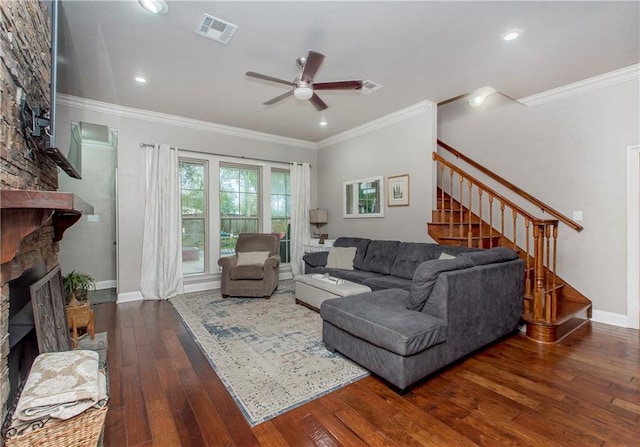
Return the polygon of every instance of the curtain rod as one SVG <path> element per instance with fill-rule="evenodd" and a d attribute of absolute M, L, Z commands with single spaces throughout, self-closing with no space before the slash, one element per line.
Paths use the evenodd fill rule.
<path fill-rule="evenodd" d="M 292 164 L 296 162 L 289 162 L 251 157 L 231 155 L 219 153 L 206 152 L 202 151 L 196 151 L 185 149 L 190 152 L 194 152 L 212 155 L 243 159 L 246 160 L 258 161 L 275 163 Z M 141 143 L 138 145 L 142 148 L 149 147 L 155 147 L 155 144 L 149 143 Z M 174 146 L 170 146 L 171 149 L 180 149 Z M 302 163 L 297 162 L 297 164 L 302 166 Z"/>

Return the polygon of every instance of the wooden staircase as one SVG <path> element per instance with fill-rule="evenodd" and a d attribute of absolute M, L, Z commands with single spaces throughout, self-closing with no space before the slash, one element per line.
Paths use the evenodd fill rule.
<path fill-rule="evenodd" d="M 439 146 L 486 175 L 558 219 L 538 218 L 500 194 L 437 153 L 432 154 L 438 168 L 437 207 L 432 212 L 432 221 L 427 224 L 427 232 L 434 240 L 443 245 L 455 245 L 485 248 L 506 246 L 514 249 L 525 262 L 525 288 L 523 320 L 526 325 L 527 336 L 541 343 L 554 343 L 562 339 L 591 319 L 592 302 L 556 274 L 557 244 L 560 220 L 577 231 L 583 229 L 579 225 L 439 140 Z"/>

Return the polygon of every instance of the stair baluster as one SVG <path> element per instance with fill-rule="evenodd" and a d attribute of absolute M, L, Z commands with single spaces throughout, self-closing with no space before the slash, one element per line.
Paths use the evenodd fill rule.
<path fill-rule="evenodd" d="M 523 318 L 527 324 L 527 335 L 541 342 L 555 342 L 589 320 L 574 316 L 580 313 L 590 318 L 591 302 L 556 276 L 557 257 L 558 219 L 539 219 L 435 152 L 433 157 L 437 164 L 438 188 L 437 209 L 433 211 L 434 222 L 428 225 L 428 232 L 438 243 L 488 248 L 496 246 L 511 246 L 525 260 L 524 311 Z M 511 226 L 506 221 L 507 208 L 511 211 Z M 494 202 L 497 198 L 500 209 L 495 213 Z M 562 315 L 558 313 L 560 298 L 562 298 Z M 478 189 L 476 203 L 473 190 L 474 186 Z M 550 208 L 545 205 L 541 211 L 549 212 Z M 507 226 L 511 227 L 509 237 L 506 233 Z M 566 316 L 567 308 L 574 314 Z M 494 222 L 497 213 L 500 222 Z M 560 289 L 566 292 L 559 296 Z M 523 247 L 518 246 L 518 240 Z"/>

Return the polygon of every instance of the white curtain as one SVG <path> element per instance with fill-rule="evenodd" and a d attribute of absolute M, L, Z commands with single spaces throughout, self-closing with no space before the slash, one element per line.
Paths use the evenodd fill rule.
<path fill-rule="evenodd" d="M 303 245 L 310 237 L 309 219 L 310 197 L 310 165 L 306 163 L 299 164 L 294 162 L 290 167 L 291 181 L 291 255 L 290 265 L 294 276 L 303 274 Z"/>
<path fill-rule="evenodd" d="M 140 288 L 144 299 L 167 299 L 183 292 L 181 221 L 181 214 L 179 180 L 178 150 L 165 144 L 157 145 L 146 148 L 146 179 L 147 183 L 142 255 Z"/>

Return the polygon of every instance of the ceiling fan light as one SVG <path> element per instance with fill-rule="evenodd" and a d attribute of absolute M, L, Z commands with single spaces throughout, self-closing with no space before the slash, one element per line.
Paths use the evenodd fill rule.
<path fill-rule="evenodd" d="M 313 95 L 313 90 L 311 87 L 307 86 L 299 86 L 294 89 L 294 96 L 298 99 L 302 100 L 306 100 L 310 99 Z"/>

